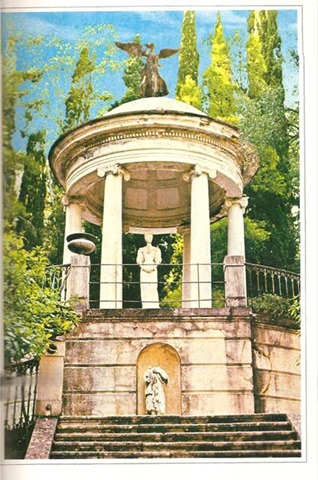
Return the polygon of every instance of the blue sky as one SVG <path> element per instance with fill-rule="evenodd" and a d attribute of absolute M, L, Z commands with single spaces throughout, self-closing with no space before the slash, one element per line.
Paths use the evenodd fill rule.
<path fill-rule="evenodd" d="M 157 52 L 163 48 L 178 48 L 180 44 L 183 12 L 176 10 L 139 10 L 134 12 L 128 11 L 64 12 L 40 12 L 6 13 L 2 14 L 3 22 L 3 38 L 6 38 L 6 24 L 8 20 L 14 25 L 14 29 L 32 35 L 57 36 L 73 45 L 81 38 L 86 27 L 99 24 L 114 24 L 119 40 L 124 42 L 132 40 L 136 34 L 140 33 L 143 43 L 151 42 L 155 44 Z M 283 67 L 287 101 L 292 104 L 294 98 L 292 93 L 297 82 L 297 72 L 288 59 L 288 50 L 297 48 L 297 9 L 287 10 L 282 8 L 278 15 L 279 32 L 282 39 L 282 49 L 283 55 L 286 60 Z M 210 48 L 206 41 L 209 35 L 213 32 L 216 20 L 217 10 L 209 10 L 205 9 L 196 11 L 197 44 L 200 55 L 200 69 L 201 73 L 208 66 Z M 247 32 L 246 20 L 250 10 L 237 10 L 221 9 L 221 15 L 225 33 L 228 37 L 237 30 L 241 31 L 242 38 L 246 40 Z M 178 55 L 161 61 L 161 74 L 166 81 L 170 92 L 169 96 L 174 96 L 178 67 Z M 119 100 L 126 89 L 121 78 L 123 72 L 117 72 L 112 78 L 108 78 L 110 88 Z M 25 52 L 19 51 L 21 68 L 24 67 L 29 58 Z M 127 59 L 127 53 L 118 50 L 118 59 Z M 70 86 L 66 83 L 66 89 Z"/>

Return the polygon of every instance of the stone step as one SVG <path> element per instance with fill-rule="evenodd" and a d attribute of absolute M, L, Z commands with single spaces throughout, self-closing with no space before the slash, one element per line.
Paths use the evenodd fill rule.
<path fill-rule="evenodd" d="M 129 441 L 124 443 L 124 449 L 127 451 L 135 451 L 139 452 L 150 451 L 154 451 L 187 450 L 189 453 L 193 451 L 203 451 L 210 450 L 214 451 L 223 450 L 228 450 L 232 451 L 239 450 L 263 450 L 293 450 L 300 449 L 300 442 L 295 440 L 273 441 L 260 440 L 256 441 L 212 442 L 206 443 L 205 441 L 173 442 L 135 442 Z M 110 442 L 97 441 L 61 442 L 53 441 L 53 451 L 56 452 L 57 450 L 78 452 L 79 451 L 108 451 L 110 452 L 123 450 L 123 442 L 114 441 Z"/>
<path fill-rule="evenodd" d="M 189 424 L 219 424 L 224 423 L 228 424 L 235 423 L 247 423 L 282 422 L 286 422 L 288 419 L 286 414 L 245 414 L 241 415 L 190 416 L 170 415 L 155 416 L 147 415 L 125 416 L 89 417 L 62 416 L 59 421 L 62 423 L 80 423 L 88 425 L 91 424 L 101 425 L 105 424 L 110 425 L 130 425 L 149 424 L 151 425 L 172 423 L 180 425 Z"/>
<path fill-rule="evenodd" d="M 241 432 L 232 432 L 215 433 L 205 432 L 187 432 L 143 433 L 85 433 L 79 432 L 57 433 L 55 437 L 55 442 L 76 442 L 80 441 L 91 442 L 180 442 L 195 442 L 197 441 L 212 442 L 222 441 L 223 442 L 271 440 L 297 440 L 297 433 L 292 431 L 279 431 Z"/>
<path fill-rule="evenodd" d="M 238 450 L 234 451 L 224 450 L 220 450 L 216 451 L 212 450 L 201 451 L 173 450 L 159 452 L 154 450 L 154 451 L 139 452 L 137 451 L 133 452 L 124 450 L 114 452 L 104 451 L 79 451 L 75 452 L 66 450 L 62 451 L 54 451 L 49 458 L 54 459 L 104 459 L 108 458 L 127 459 L 151 459 L 160 458 L 164 459 L 183 458 L 265 458 L 301 457 L 301 453 L 299 449 L 283 450 L 276 450 L 275 448 L 264 451 L 258 450 Z"/>
<path fill-rule="evenodd" d="M 286 414 L 253 414 L 244 415 L 193 416 L 187 417 L 176 415 L 154 416 L 144 415 L 140 416 L 86 417 L 62 416 L 60 420 L 52 447 L 51 458 L 61 459 L 102 458 L 201 458 L 276 457 L 301 457 L 301 445 L 298 433 L 293 428 Z"/>
<path fill-rule="evenodd" d="M 67 433 L 72 434 L 77 432 L 82 434 L 107 433 L 148 433 L 150 429 L 150 424 L 116 425 L 105 423 L 94 422 L 87 424 L 87 422 L 83 423 L 75 422 L 63 422 L 58 425 L 57 433 Z M 161 433 L 168 432 L 172 433 L 183 432 L 230 432 L 237 431 L 237 424 L 232 423 L 205 423 L 187 424 L 163 423 L 161 424 L 151 424 L 151 431 L 154 433 L 158 432 Z M 290 422 L 284 421 L 279 422 L 240 422 L 239 429 L 241 432 L 256 431 L 293 431 Z"/>

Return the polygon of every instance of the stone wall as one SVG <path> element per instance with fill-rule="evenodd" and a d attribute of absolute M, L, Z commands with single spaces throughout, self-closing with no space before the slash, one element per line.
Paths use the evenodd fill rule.
<path fill-rule="evenodd" d="M 156 310 L 139 310 L 123 310 L 119 313 L 98 311 L 83 320 L 77 331 L 67 340 L 65 363 L 63 413 L 69 415 L 105 416 L 110 415 L 131 415 L 144 413 L 141 398 L 144 394 L 143 371 L 146 367 L 142 362 L 142 353 L 153 344 L 155 355 L 147 357 L 147 363 L 154 363 L 150 366 L 164 366 L 170 377 L 170 383 L 167 387 L 167 414 L 200 415 L 254 413 L 252 357 L 250 319 L 247 309 L 237 309 L 238 316 L 233 318 L 229 309 L 215 310 Z M 176 372 L 180 370 L 180 380 L 176 381 Z M 171 353 L 172 357 L 167 358 L 167 351 Z"/>
<path fill-rule="evenodd" d="M 281 413 L 296 415 L 300 415 L 301 404 L 300 400 L 301 394 L 300 359 L 300 338 L 299 333 L 295 330 L 263 323 L 254 323 L 252 327 L 255 400 L 255 409 L 256 413 L 262 412 Z"/>

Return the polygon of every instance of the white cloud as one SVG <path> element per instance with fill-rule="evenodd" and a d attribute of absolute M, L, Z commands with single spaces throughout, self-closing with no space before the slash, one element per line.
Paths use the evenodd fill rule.
<path fill-rule="evenodd" d="M 64 26 L 49 22 L 49 21 L 41 19 L 38 17 L 26 15 L 19 16 L 19 20 L 13 22 L 17 31 L 22 31 L 28 34 L 37 35 L 51 35 L 49 36 L 55 35 L 67 41 L 72 42 L 76 41 L 78 37 L 74 25 L 70 25 Z"/>

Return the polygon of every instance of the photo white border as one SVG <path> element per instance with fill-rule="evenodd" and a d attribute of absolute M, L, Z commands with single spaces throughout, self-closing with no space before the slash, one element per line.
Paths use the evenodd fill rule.
<path fill-rule="evenodd" d="M 133 4 L 127 1 L 108 2 L 104 0 L 92 0 L 92 4 L 87 7 L 87 0 L 53 0 L 46 2 L 39 0 L 3 0 L 1 8 L 2 12 L 33 11 L 103 11 L 138 10 L 221 9 L 290 9 L 297 8 L 302 14 L 303 30 L 298 42 L 303 55 L 300 64 L 300 100 L 301 129 L 303 133 L 301 137 L 302 164 L 301 173 L 301 226 L 302 282 L 305 287 L 303 291 L 302 316 L 306 334 L 302 336 L 302 350 L 307 355 L 302 363 L 302 390 L 306 381 L 307 395 L 303 397 L 302 413 L 307 417 L 307 430 L 303 427 L 303 442 L 305 442 L 306 458 L 294 462 L 289 459 L 284 462 L 254 460 L 241 462 L 234 460 L 209 463 L 195 462 L 190 463 L 176 462 L 163 464 L 157 461 L 120 463 L 116 461 L 112 462 L 90 464 L 83 462 L 66 461 L 62 464 L 54 461 L 5 461 L 2 465 L 3 480 L 34 480 L 40 479 L 50 480 L 60 475 L 61 480 L 70 476 L 79 478 L 94 475 L 94 480 L 111 476 L 121 479 L 127 476 L 156 480 L 164 477 L 168 479 L 182 475 L 183 479 L 193 478 L 201 473 L 216 476 L 226 477 L 234 474 L 235 478 L 276 480 L 285 475 L 289 480 L 298 479 L 311 480 L 317 478 L 317 338 L 317 299 L 318 295 L 317 280 L 317 204 L 317 165 L 318 161 L 317 150 L 318 127 L 317 122 L 317 19 L 318 5 L 317 0 L 297 0 L 281 1 L 267 0 L 267 2 L 242 0 L 238 3 L 226 0 L 216 2 L 203 0 L 195 1 L 164 1 L 152 0 L 151 4 L 141 0 Z"/>

